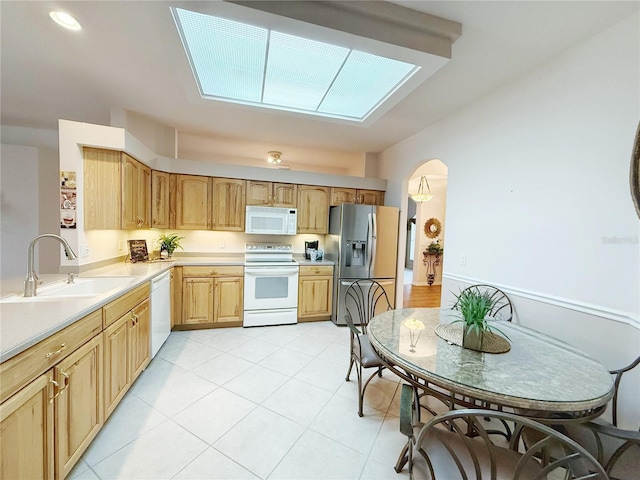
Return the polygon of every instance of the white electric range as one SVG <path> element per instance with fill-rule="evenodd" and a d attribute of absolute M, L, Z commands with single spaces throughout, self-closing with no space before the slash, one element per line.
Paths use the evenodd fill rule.
<path fill-rule="evenodd" d="M 293 260 L 293 249 L 291 244 L 261 243 L 246 243 L 245 248 L 244 303 L 244 314 L 243 327 L 297 323 L 298 283 L 298 276 L 299 270 L 298 263 Z"/>

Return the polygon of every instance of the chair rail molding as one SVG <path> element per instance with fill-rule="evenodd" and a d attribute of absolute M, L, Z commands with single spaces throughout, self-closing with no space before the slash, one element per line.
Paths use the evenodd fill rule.
<path fill-rule="evenodd" d="M 490 284 L 502 290 L 507 294 L 579 312 L 595 316 L 604 318 L 629 325 L 640 330 L 640 317 L 632 315 L 631 313 L 617 310 L 564 298 L 533 291 L 496 283 L 486 279 L 482 279 L 455 274 L 446 272 L 443 272 L 443 277 L 458 282 L 472 284 Z"/>

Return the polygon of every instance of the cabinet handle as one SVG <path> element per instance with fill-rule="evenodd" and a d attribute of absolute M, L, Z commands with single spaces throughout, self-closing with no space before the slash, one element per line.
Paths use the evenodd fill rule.
<path fill-rule="evenodd" d="M 49 383 L 53 384 L 54 388 L 59 388 L 59 383 L 56 381 L 51 377 L 49 379 Z M 56 392 L 53 396 L 49 398 L 49 403 L 53 403 L 54 399 L 58 396 L 59 392 Z"/>
<path fill-rule="evenodd" d="M 219 273 L 215 270 L 213 270 L 210 272 L 210 276 L 211 275 L 213 276 L 218 274 Z"/>
<path fill-rule="evenodd" d="M 313 270 L 315 274 L 319 274 L 320 272 L 320 270 L 319 269 L 315 269 Z"/>
<path fill-rule="evenodd" d="M 61 370 L 60 373 L 64 378 L 64 385 L 62 389 L 60 390 L 62 391 L 68 387 L 69 385 L 69 381 L 70 377 L 68 374 Z"/>
<path fill-rule="evenodd" d="M 50 353 L 45 354 L 45 358 L 49 358 L 54 355 L 60 354 L 62 351 L 66 349 L 66 344 L 64 343 L 62 343 L 59 349 L 53 352 L 48 352 Z"/>

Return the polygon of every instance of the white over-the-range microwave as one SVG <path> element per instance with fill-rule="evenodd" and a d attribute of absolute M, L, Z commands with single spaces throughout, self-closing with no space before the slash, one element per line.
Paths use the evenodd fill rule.
<path fill-rule="evenodd" d="M 297 231 L 297 209 L 293 208 L 246 206 L 245 229 L 245 233 L 250 234 L 292 235 L 296 235 Z"/>

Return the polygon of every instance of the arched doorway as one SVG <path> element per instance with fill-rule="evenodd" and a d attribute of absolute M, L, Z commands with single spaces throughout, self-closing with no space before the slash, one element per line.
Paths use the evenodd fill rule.
<path fill-rule="evenodd" d="M 408 180 L 407 217 L 407 238 L 404 276 L 403 307 L 436 307 L 440 305 L 444 253 L 447 178 L 448 174 L 448 167 L 440 159 L 430 159 L 417 168 Z M 418 192 L 422 177 L 423 189 L 425 193 L 429 190 L 433 196 L 429 201 L 415 202 L 410 196 Z"/>

